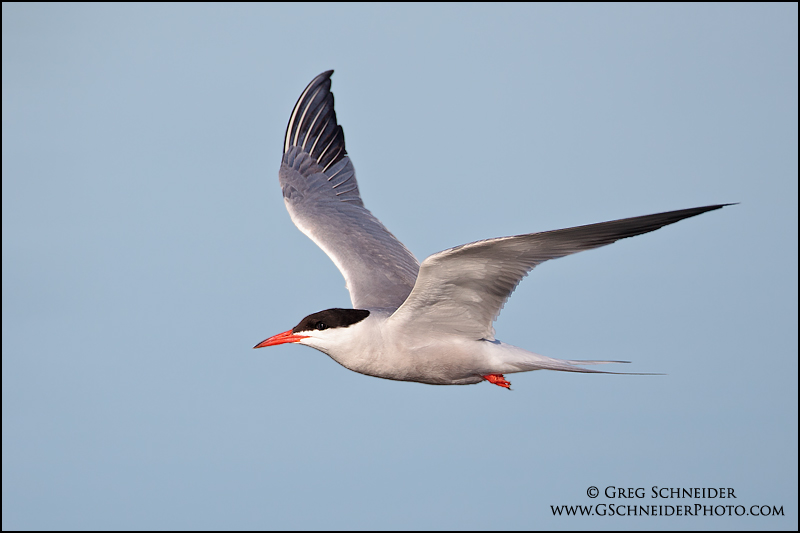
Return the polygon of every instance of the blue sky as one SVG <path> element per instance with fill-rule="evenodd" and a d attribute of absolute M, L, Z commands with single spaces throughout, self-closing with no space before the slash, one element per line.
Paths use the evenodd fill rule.
<path fill-rule="evenodd" d="M 797 529 L 797 100 L 797 4 L 645 5 L 125 5 L 3 3 L 3 529 L 307 528 L 460 529 Z M 282 204 L 277 179 L 284 129 L 295 100 L 312 77 L 332 67 L 337 110 L 365 203 L 419 259 L 445 248 L 484 238 L 546 230 L 713 203 L 741 202 L 655 232 L 542 265 L 523 281 L 496 322 L 497 338 L 555 358 L 631 360 L 623 369 L 666 376 L 599 376 L 537 372 L 514 375 L 512 393 L 490 385 L 439 387 L 374 379 L 347 371 L 318 351 L 291 345 L 254 351 L 250 347 L 320 309 L 350 306 L 342 277 L 324 254 L 294 227 Z M 586 496 L 587 487 L 732 487 L 738 504 L 783 506 L 784 517 L 556 517 L 550 506 L 619 504 L 620 500 Z M 639 505 L 699 503 L 647 498 Z"/>

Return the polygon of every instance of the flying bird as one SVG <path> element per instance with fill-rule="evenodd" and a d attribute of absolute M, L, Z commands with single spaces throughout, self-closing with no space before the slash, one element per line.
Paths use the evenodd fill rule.
<path fill-rule="evenodd" d="M 329 69 L 313 79 L 300 96 L 291 113 L 285 135 L 279 179 L 285 204 L 294 224 L 329 256 L 344 276 L 351 298 L 353 309 L 332 308 L 307 315 L 294 328 L 261 341 L 255 348 L 291 343 L 309 346 L 322 352 L 352 371 L 387 379 L 443 385 L 475 384 L 485 381 L 509 389 L 505 374 L 543 369 L 587 373 L 613 373 L 578 367 L 624 361 L 560 361 L 496 340 L 493 324 L 515 287 L 534 267 L 549 260 L 610 244 L 620 239 L 636 236 L 730 204 L 711 205 L 544 232 L 483 240 L 451 248 L 431 255 L 420 264 L 411 252 L 365 207 L 359 193 L 353 164 L 346 151 L 343 128 L 337 123 Z"/>

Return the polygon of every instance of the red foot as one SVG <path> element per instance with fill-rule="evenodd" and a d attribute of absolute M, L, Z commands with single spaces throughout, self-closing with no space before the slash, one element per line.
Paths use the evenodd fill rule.
<path fill-rule="evenodd" d="M 502 374 L 491 374 L 483 376 L 482 377 L 491 383 L 510 390 L 510 382 L 507 381 Z"/>

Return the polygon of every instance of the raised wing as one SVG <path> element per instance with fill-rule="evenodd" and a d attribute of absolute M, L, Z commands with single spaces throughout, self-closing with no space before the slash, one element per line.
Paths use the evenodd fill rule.
<path fill-rule="evenodd" d="M 384 307 L 397 308 L 403 303 L 413 288 L 419 268 L 418 260 L 364 206 L 360 196 L 352 163 L 346 153 L 343 129 L 337 123 L 331 86 L 331 70 L 318 75 L 304 90 L 293 109 L 287 128 L 279 177 L 286 206 L 295 225 L 329 256 L 344 276 L 354 308 Z"/>
<path fill-rule="evenodd" d="M 729 205 L 723 204 L 662 213 L 552 231 L 485 240 L 463 245 L 436 253 L 423 261 L 416 283 L 408 299 L 389 319 L 396 328 L 406 328 L 418 334 L 423 331 L 438 335 L 452 335 L 477 339 L 494 340 L 494 330 L 492 326 L 507 299 L 522 279 L 535 267 L 545 261 L 610 244 L 620 239 L 647 233 L 678 221 Z"/>

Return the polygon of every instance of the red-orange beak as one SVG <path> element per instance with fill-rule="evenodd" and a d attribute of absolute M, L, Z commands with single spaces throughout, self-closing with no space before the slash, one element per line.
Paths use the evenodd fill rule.
<path fill-rule="evenodd" d="M 287 343 L 294 343 L 309 337 L 307 336 L 293 334 L 293 330 L 288 330 L 288 331 L 278 334 L 267 339 L 253 347 L 255 348 L 259 348 L 276 345 Z"/>

